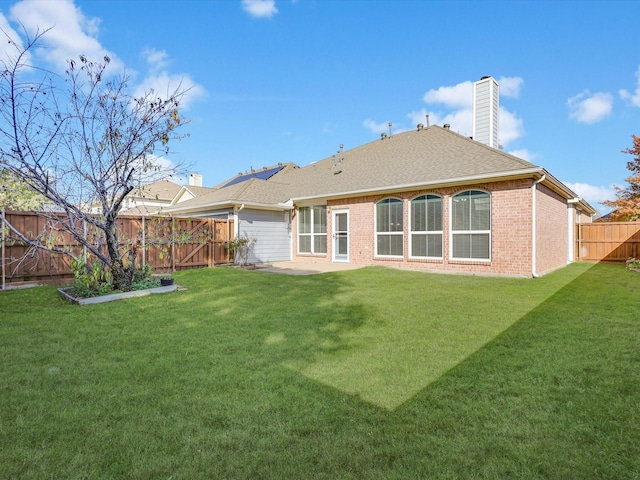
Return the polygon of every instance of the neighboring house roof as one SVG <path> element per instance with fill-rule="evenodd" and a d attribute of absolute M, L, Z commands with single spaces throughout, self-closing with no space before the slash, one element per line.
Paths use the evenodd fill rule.
<path fill-rule="evenodd" d="M 154 183 L 141 186 L 132 191 L 128 196 L 132 198 L 161 201 L 165 201 L 170 202 L 180 190 L 181 186 L 168 180 L 162 180 Z"/>
<path fill-rule="evenodd" d="M 282 209 L 290 208 L 294 202 L 357 196 L 366 194 L 392 192 L 522 178 L 533 178 L 540 181 L 567 199 L 581 203 L 582 209 L 591 214 L 596 212 L 589 204 L 577 198 L 576 194 L 541 167 L 438 126 L 432 126 L 398 134 L 351 149 L 301 168 L 291 167 L 277 172 L 267 180 L 251 177 L 240 183 L 231 180 L 225 183 L 216 191 L 164 210 L 169 213 L 193 212 L 205 207 L 244 204 Z"/>
<path fill-rule="evenodd" d="M 186 201 L 206 194 L 211 192 L 215 190 L 216 188 L 196 186 L 190 185 L 184 185 L 174 197 L 171 202 L 172 205 Z"/>
<path fill-rule="evenodd" d="M 146 205 L 142 204 L 144 205 L 140 205 L 130 208 L 126 209 L 122 209 L 118 215 L 125 216 L 148 216 L 153 215 L 159 213 L 157 212 L 163 208 L 157 205 Z"/>

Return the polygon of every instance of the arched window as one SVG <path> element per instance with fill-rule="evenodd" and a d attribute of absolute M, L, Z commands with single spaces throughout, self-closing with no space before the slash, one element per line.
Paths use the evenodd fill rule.
<path fill-rule="evenodd" d="M 460 193 L 452 197 L 451 212 L 451 259 L 491 260 L 491 197 L 489 193 L 478 190 L 468 190 Z"/>
<path fill-rule="evenodd" d="M 442 198 L 435 195 L 422 195 L 411 200 L 410 231 L 410 257 L 421 257 L 442 258 L 443 246 L 443 219 Z"/>
<path fill-rule="evenodd" d="M 395 198 L 389 198 L 376 203 L 376 255 L 381 256 L 403 256 L 404 235 L 403 216 L 403 201 Z"/>

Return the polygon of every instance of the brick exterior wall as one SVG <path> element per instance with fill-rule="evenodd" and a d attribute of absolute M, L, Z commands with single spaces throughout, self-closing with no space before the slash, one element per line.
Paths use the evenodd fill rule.
<path fill-rule="evenodd" d="M 536 190 L 536 273 L 540 275 L 566 265 L 568 258 L 568 209 L 566 201 L 559 195 L 540 183 Z"/>
<path fill-rule="evenodd" d="M 332 262 L 332 231 L 333 211 L 346 209 L 349 213 L 349 263 L 359 265 L 381 265 L 422 270 L 518 276 L 532 276 L 532 217 L 533 199 L 531 178 L 511 181 L 475 184 L 466 186 L 404 192 L 393 195 L 377 195 L 328 201 L 327 206 L 327 255 L 297 254 L 297 217 L 293 223 L 293 259 L 299 261 Z M 450 216 L 451 196 L 470 189 L 482 190 L 491 193 L 491 261 L 463 261 L 450 259 Z M 538 234 L 536 244 L 538 274 L 566 265 L 567 253 L 567 202 L 548 188 L 538 185 L 536 201 Z M 415 197 L 427 193 L 439 195 L 443 197 L 443 259 L 409 259 L 410 201 Z M 375 257 L 375 204 L 380 200 L 391 197 L 402 199 L 404 206 L 404 254 L 402 258 Z"/>

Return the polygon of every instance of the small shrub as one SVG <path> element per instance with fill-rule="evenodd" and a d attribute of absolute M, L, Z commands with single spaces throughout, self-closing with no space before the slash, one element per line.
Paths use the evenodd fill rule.
<path fill-rule="evenodd" d="M 636 270 L 640 269 L 640 259 L 633 258 L 630 258 L 626 261 L 626 265 L 628 269 L 632 270 Z"/>
<path fill-rule="evenodd" d="M 111 271 L 104 268 L 103 263 L 97 260 L 90 265 L 87 265 L 82 258 L 71 260 L 71 266 L 75 279 L 75 281 L 69 289 L 69 293 L 78 298 L 87 298 L 111 294 L 120 292 L 114 289 Z M 158 287 L 160 283 L 158 279 L 153 277 L 153 270 L 151 266 L 147 264 L 143 267 L 139 268 L 134 271 L 131 290 L 140 290 Z"/>

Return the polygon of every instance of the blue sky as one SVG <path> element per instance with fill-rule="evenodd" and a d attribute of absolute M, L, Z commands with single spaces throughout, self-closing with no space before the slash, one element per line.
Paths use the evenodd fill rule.
<path fill-rule="evenodd" d="M 640 135 L 640 56 L 636 25 L 640 12 L 640 0 L 437 1 L 293 0 L 153 0 L 39 0 L 15 2 L 0 1 L 0 28 L 13 35 L 19 28 L 18 20 L 28 29 L 52 27 L 36 60 L 51 69 L 63 69 L 66 59 L 83 54 L 98 60 L 108 53 L 114 69 L 125 69 L 132 77 L 132 89 L 166 89 L 167 84 L 191 86 L 183 114 L 192 122 L 185 130 L 191 136 L 174 145 L 166 162 L 185 162 L 204 177 L 204 186 L 213 186 L 240 171 L 292 161 L 302 166 L 335 154 L 343 143 L 345 150 L 378 139 L 392 121 L 394 132 L 412 129 L 429 115 L 431 125 L 449 123 L 454 131 L 471 136 L 471 83 L 486 74 L 495 77 L 501 85 L 500 141 L 505 150 L 546 168 L 602 211 L 601 200 L 614 197 L 613 184 L 624 185 L 629 157 L 620 151 L 632 145 L 631 134 Z"/>

